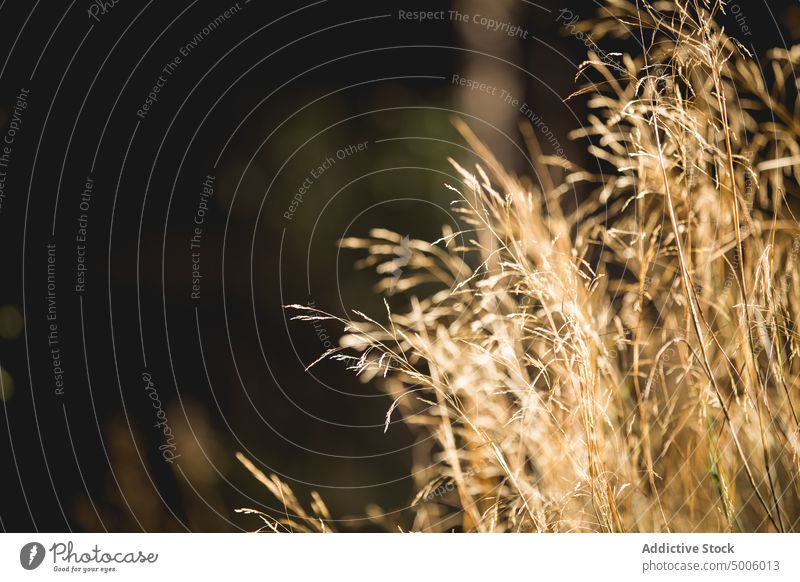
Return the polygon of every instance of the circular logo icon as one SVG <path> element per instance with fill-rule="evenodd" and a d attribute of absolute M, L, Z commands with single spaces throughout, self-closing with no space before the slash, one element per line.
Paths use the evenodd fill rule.
<path fill-rule="evenodd" d="M 30 542 L 23 546 L 20 552 L 20 562 L 23 568 L 27 570 L 32 570 L 40 566 L 44 559 L 46 552 L 44 547 L 42 544 L 35 542 Z"/>

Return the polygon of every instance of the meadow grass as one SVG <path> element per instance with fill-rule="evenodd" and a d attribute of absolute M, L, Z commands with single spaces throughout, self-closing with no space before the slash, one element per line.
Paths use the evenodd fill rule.
<path fill-rule="evenodd" d="M 572 98 L 587 98 L 590 114 L 570 136 L 587 146 L 595 165 L 584 169 L 561 157 L 543 155 L 530 126 L 521 127 L 534 161 L 535 179 L 512 176 L 461 120 L 454 122 L 481 163 L 469 168 L 450 160 L 461 181 L 450 185 L 463 230 L 444 230 L 439 241 L 406 240 L 399 234 L 376 228 L 367 239 L 345 239 L 342 246 L 367 254 L 363 264 L 375 267 L 381 279 L 377 289 L 406 297 L 404 310 L 389 310 L 381 321 L 361 315 L 351 322 L 298 304 L 290 307 L 299 320 L 339 320 L 346 328 L 340 346 L 321 356 L 340 360 L 367 379 L 376 377 L 395 400 L 385 420 L 400 418 L 412 428 L 420 443 L 413 472 L 419 493 L 410 505 L 414 531 L 551 532 L 798 531 L 800 527 L 800 396 L 798 334 L 800 302 L 800 226 L 795 216 L 800 174 L 800 103 L 795 72 L 800 60 L 800 46 L 772 50 L 761 64 L 717 24 L 723 2 L 607 0 L 597 20 L 582 25 L 595 41 L 636 40 L 642 54 L 617 54 L 612 62 L 591 52 L 576 77 L 584 83 Z M 324 515 L 300 514 L 309 523 L 325 523 L 331 518 L 317 496 L 313 502 Z M 260 476 L 277 496 L 287 496 L 275 480 Z"/>

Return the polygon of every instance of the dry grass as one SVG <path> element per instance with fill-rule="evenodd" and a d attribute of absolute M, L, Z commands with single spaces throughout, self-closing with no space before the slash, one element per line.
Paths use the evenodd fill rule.
<path fill-rule="evenodd" d="M 368 318 L 347 322 L 341 347 L 325 356 L 345 361 L 360 374 L 381 376 L 397 402 L 391 412 L 437 443 L 418 454 L 419 494 L 413 506 L 415 530 L 532 531 L 800 531 L 800 398 L 798 329 L 800 304 L 800 227 L 791 209 L 797 205 L 800 173 L 800 106 L 796 76 L 800 47 L 770 52 L 765 68 L 771 79 L 768 86 L 757 62 L 714 22 L 722 2 L 665 1 L 649 4 L 610 0 L 591 29 L 592 37 L 633 35 L 645 48 L 641 56 L 622 55 L 616 68 L 591 55 L 580 76 L 598 80 L 584 88 L 592 113 L 574 138 L 591 137 L 590 152 L 605 171 L 580 169 L 558 158 L 536 158 L 539 187 L 510 175 L 461 122 L 456 123 L 483 164 L 470 171 L 451 161 L 464 182 L 454 189 L 465 230 L 432 243 L 417 240 L 403 244 L 400 235 L 376 229 L 368 240 L 344 240 L 344 247 L 369 250 L 368 262 L 384 275 L 383 288 L 406 292 L 411 302 L 405 313 L 388 313 L 385 324 Z M 301 319 L 332 318 L 315 310 L 295 306 Z M 575 205 L 573 187 L 590 185 L 591 195 Z M 439 285 L 437 293 L 415 293 L 421 283 Z M 396 261 L 403 250 L 403 278 L 396 282 Z"/>
<path fill-rule="evenodd" d="M 323 533 L 335 531 L 331 526 L 332 520 L 329 510 L 322 499 L 316 491 L 312 491 L 311 514 L 307 512 L 290 487 L 275 475 L 268 477 L 241 453 L 237 453 L 237 458 L 242 464 L 283 506 L 283 513 L 277 517 L 269 515 L 259 510 L 246 508 L 237 509 L 236 512 L 259 517 L 265 524 L 257 531 L 264 531 L 278 533 L 294 532 L 305 533 Z"/>

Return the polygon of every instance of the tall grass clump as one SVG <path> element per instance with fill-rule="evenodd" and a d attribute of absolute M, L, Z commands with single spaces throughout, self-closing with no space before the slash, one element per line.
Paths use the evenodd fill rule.
<path fill-rule="evenodd" d="M 325 354 L 370 377 L 378 375 L 395 400 L 386 420 L 401 418 L 419 434 L 412 530 L 423 531 L 797 531 L 800 527 L 800 359 L 798 333 L 800 318 L 800 225 L 795 217 L 800 173 L 800 103 L 795 72 L 800 60 L 800 46 L 771 51 L 762 65 L 716 23 L 724 2 L 608 0 L 589 29 L 594 41 L 606 36 L 638 42 L 642 54 L 618 54 L 613 61 L 591 52 L 577 75 L 589 83 L 578 91 L 591 108 L 585 124 L 571 135 L 587 144 L 595 166 L 586 170 L 560 158 L 533 155 L 536 181 L 513 177 L 461 121 L 456 124 L 481 162 L 471 169 L 450 160 L 462 182 L 449 185 L 464 228 L 434 242 L 410 241 L 386 230 L 372 230 L 369 239 L 345 239 L 342 246 L 369 252 L 366 261 L 384 276 L 381 286 L 410 298 L 402 313 L 388 310 L 384 321 L 363 317 L 348 322 L 340 347 Z M 316 310 L 294 306 L 301 320 L 334 318 Z M 536 155 L 535 130 L 524 126 L 523 134 Z M 397 281 L 399 252 L 403 251 L 402 277 Z"/>

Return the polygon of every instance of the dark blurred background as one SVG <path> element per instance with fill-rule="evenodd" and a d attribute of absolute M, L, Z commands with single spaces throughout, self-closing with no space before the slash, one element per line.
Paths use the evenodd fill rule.
<path fill-rule="evenodd" d="M 477 161 L 452 125 L 453 115 L 463 117 L 507 167 L 520 174 L 533 174 L 518 128 L 524 103 L 552 130 L 552 138 L 539 137 L 546 155 L 560 148 L 576 164 L 590 165 L 584 146 L 566 137 L 586 114 L 583 100 L 563 101 L 576 87 L 575 74 L 587 44 L 563 26 L 568 12 L 582 20 L 593 17 L 597 3 L 511 0 L 356 3 L 332 0 L 307 3 L 252 1 L 28 2 L 11 0 L 0 5 L 0 139 L 8 138 L 0 212 L 0 399 L 0 529 L 7 531 L 230 531 L 259 528 L 259 520 L 233 512 L 242 506 L 279 514 L 283 507 L 234 458 L 239 450 L 266 473 L 276 473 L 306 502 L 311 488 L 320 492 L 343 530 L 373 530 L 410 523 L 407 508 L 415 493 L 411 473 L 414 445 L 421 437 L 396 420 L 384 435 L 383 418 L 391 402 L 377 382 L 362 382 L 339 363 L 324 361 L 305 371 L 343 332 L 339 324 L 290 321 L 283 304 L 308 304 L 343 317 L 357 310 L 380 317 L 384 308 L 373 271 L 354 269 L 359 252 L 338 250 L 336 241 L 380 226 L 414 238 L 436 239 L 445 223 L 455 224 L 444 183 L 458 185 L 447 156 L 467 166 Z M 730 3 L 727 30 L 761 55 L 768 47 L 796 42 L 800 29 L 800 8 L 788 1 Z M 454 75 L 498 90 L 471 89 L 454 81 Z M 423 21 L 403 14 L 421 10 L 441 15 Z M 388 514 L 386 520 L 366 519 L 367 512 Z M 607 52 L 630 46 L 601 44 Z"/>

